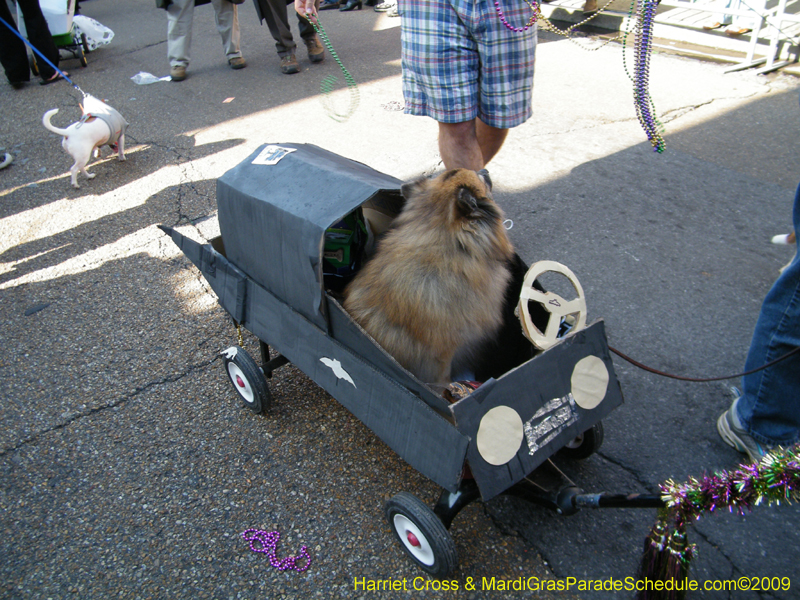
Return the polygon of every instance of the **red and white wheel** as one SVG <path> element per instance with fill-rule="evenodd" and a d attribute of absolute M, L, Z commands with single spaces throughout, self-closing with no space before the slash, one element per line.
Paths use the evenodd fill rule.
<path fill-rule="evenodd" d="M 243 372 L 240 367 L 233 362 L 229 362 L 227 366 L 228 370 L 228 374 L 236 390 L 247 404 L 252 404 L 255 399 L 255 393 L 245 374 Z"/>
<path fill-rule="evenodd" d="M 407 552 L 411 554 L 416 560 L 426 566 L 430 567 L 435 563 L 435 559 L 433 551 L 426 537 L 413 521 L 399 513 L 394 515 L 392 526 L 397 533 L 400 540 L 404 545 Z"/>
<path fill-rule="evenodd" d="M 429 508 L 412 494 L 401 492 L 386 503 L 385 513 L 393 532 L 408 555 L 426 572 L 436 578 L 443 578 L 450 574 L 457 567 L 457 557 L 454 541 L 439 517 Z"/>
<path fill-rule="evenodd" d="M 259 415 L 269 409 L 272 400 L 266 379 L 254 360 L 240 346 L 232 346 L 221 353 L 223 358 L 227 375 L 237 393 L 247 407 Z"/>

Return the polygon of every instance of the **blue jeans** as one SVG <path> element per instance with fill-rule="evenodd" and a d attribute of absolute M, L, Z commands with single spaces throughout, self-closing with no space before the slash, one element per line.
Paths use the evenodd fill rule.
<path fill-rule="evenodd" d="M 772 367 L 743 378 L 743 394 L 737 404 L 738 416 L 745 430 L 760 444 L 789 446 L 800 440 L 800 354 L 796 354 Z M 745 365 L 745 370 L 751 370 L 782 356 L 800 345 L 800 256 L 796 255 L 773 285 L 763 302 Z M 800 230 L 800 185 L 795 196 L 793 219 L 795 231 Z"/>

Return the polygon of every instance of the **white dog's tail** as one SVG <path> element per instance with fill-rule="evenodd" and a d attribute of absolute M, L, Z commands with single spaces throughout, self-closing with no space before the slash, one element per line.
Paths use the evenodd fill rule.
<path fill-rule="evenodd" d="M 67 130 L 63 129 L 53 126 L 50 122 L 51 117 L 57 113 L 60 109 L 53 109 L 46 112 L 43 117 L 42 122 L 45 128 L 49 130 L 62 136 L 67 136 L 68 134 Z"/>

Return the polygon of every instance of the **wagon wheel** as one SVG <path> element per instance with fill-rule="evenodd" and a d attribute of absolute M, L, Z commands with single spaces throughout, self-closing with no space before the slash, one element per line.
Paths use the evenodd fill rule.
<path fill-rule="evenodd" d="M 78 57 L 80 62 L 81 67 L 85 67 L 89 64 L 85 56 L 84 51 L 82 45 L 78 45 L 77 48 Z"/>
<path fill-rule="evenodd" d="M 415 496 L 406 492 L 400 492 L 385 504 L 385 514 L 394 534 L 401 543 L 405 551 L 417 564 L 421 569 L 436 578 L 441 579 L 450 574 L 457 567 L 457 555 L 454 541 L 442 522 L 431 509 Z"/>
<path fill-rule="evenodd" d="M 559 454 L 566 458 L 580 460 L 588 458 L 597 451 L 601 447 L 604 435 L 604 429 L 601 421 L 598 421 L 593 427 L 587 430 L 559 450 Z"/>
<path fill-rule="evenodd" d="M 81 32 L 80 37 L 80 42 L 84 52 L 88 54 L 91 50 L 88 43 L 88 39 L 86 34 Z"/>
<path fill-rule="evenodd" d="M 232 346 L 221 353 L 223 357 L 226 373 L 238 395 L 244 402 L 245 406 L 257 414 L 262 414 L 268 410 L 272 402 L 272 397 L 265 377 L 255 362 L 244 349 L 239 346 Z"/>
<path fill-rule="evenodd" d="M 29 64 L 31 71 L 34 76 L 39 76 L 39 72 L 38 65 L 36 61 L 34 56 L 30 55 L 32 56 L 29 56 Z"/>

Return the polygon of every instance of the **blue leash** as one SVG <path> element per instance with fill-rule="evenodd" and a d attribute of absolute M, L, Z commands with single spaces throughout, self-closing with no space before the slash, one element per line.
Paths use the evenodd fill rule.
<path fill-rule="evenodd" d="M 10 25 L 0 16 L 0 21 L 13 33 L 21 40 L 37 55 L 55 70 L 62 78 L 70 83 L 77 90 L 81 92 L 84 96 L 86 95 L 68 76 L 49 60 L 26 39 L 22 36 L 16 28 Z"/>

